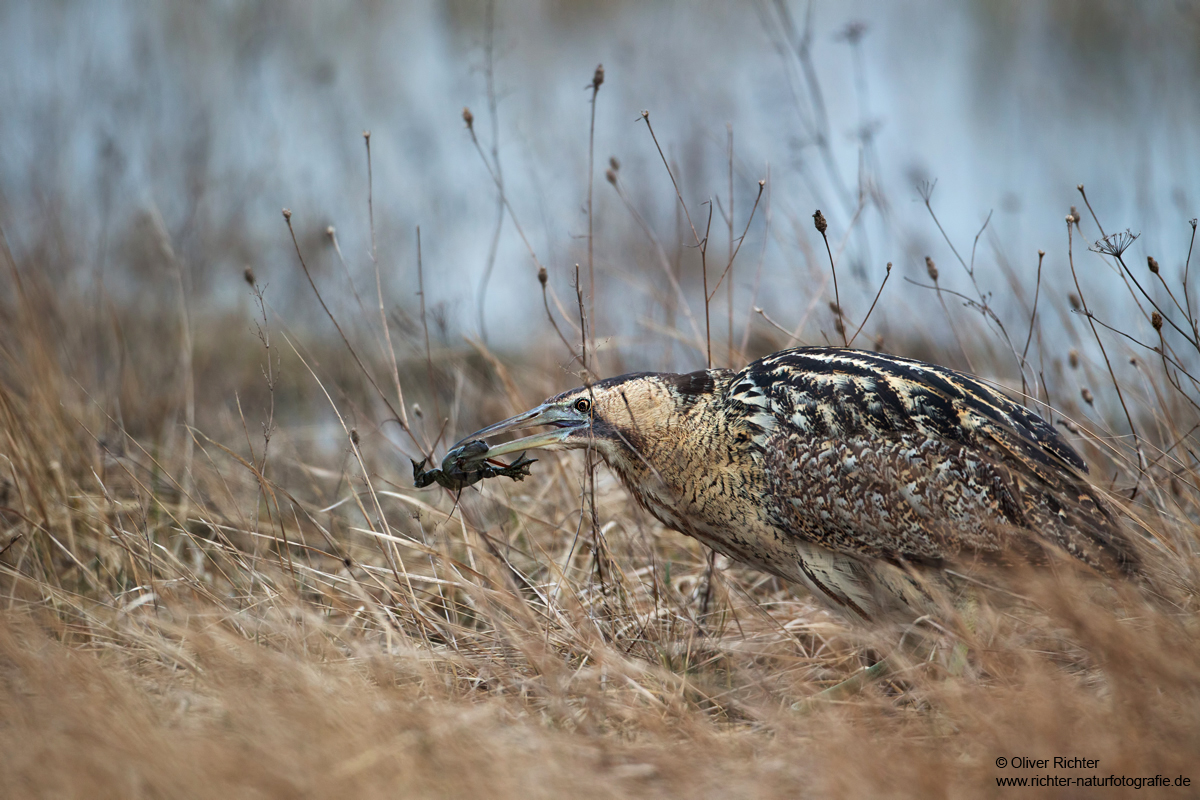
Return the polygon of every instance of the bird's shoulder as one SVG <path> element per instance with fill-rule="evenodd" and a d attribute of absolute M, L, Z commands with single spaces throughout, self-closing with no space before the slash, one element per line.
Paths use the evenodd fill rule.
<path fill-rule="evenodd" d="M 780 435 L 827 439 L 860 438 L 893 438 L 902 434 L 915 434 L 990 450 L 997 448 L 1035 472 L 1066 468 L 1086 473 L 1086 463 L 1041 417 L 969 375 L 919 360 L 872 352 L 831 348 L 805 347 L 782 351 L 759 359 L 729 378 L 726 390 L 727 402 L 741 406 L 743 415 L 766 442 Z"/>

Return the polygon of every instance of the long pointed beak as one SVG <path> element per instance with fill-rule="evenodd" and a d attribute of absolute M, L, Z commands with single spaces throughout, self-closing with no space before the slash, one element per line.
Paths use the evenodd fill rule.
<path fill-rule="evenodd" d="M 558 449 L 577 427 L 585 426 L 587 422 L 571 411 L 556 406 L 543 405 L 519 414 L 470 434 L 454 445 L 449 452 L 448 457 L 468 442 L 487 438 L 511 431 L 553 424 L 558 429 L 520 438 L 490 447 L 480 458 L 488 458 L 535 449 Z"/>

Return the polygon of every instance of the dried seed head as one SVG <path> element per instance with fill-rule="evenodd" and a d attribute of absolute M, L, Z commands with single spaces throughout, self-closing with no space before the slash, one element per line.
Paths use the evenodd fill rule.
<path fill-rule="evenodd" d="M 618 159 L 614 156 L 610 156 L 609 164 L 610 168 L 614 171 L 619 171 L 620 167 L 620 163 Z"/>
<path fill-rule="evenodd" d="M 1152 257 L 1148 256 L 1147 259 L 1148 267 L 1151 273 L 1158 274 L 1159 272 L 1159 266 L 1156 260 Z"/>
<path fill-rule="evenodd" d="M 930 256 L 926 256 L 925 261 L 927 272 L 931 280 L 937 283 L 939 274 L 936 266 L 933 260 Z"/>
<path fill-rule="evenodd" d="M 817 230 L 824 235 L 828 226 L 826 219 L 819 208 L 813 214 L 814 223 Z"/>
<path fill-rule="evenodd" d="M 893 265 L 892 262 L 887 262 L 886 266 L 886 270 L 889 275 Z"/>
<path fill-rule="evenodd" d="M 544 266 L 539 267 L 538 276 L 537 274 L 538 280 L 542 287 L 546 286 L 548 280 L 548 276 L 547 271 Z"/>
<path fill-rule="evenodd" d="M 325 231 L 326 236 L 331 240 L 335 239 L 336 233 L 335 226 L 329 225 Z"/>
<path fill-rule="evenodd" d="M 602 64 L 599 64 L 594 73 L 593 80 L 591 86 L 595 92 L 604 83 L 604 69 Z"/>
<path fill-rule="evenodd" d="M 1076 370 L 1079 366 L 1079 355 L 1076 349 L 1072 348 L 1068 354 L 1068 361 L 1071 368 Z"/>
<path fill-rule="evenodd" d="M 282 208 L 282 214 L 286 221 L 291 219 L 292 213 L 288 208 Z"/>
<path fill-rule="evenodd" d="M 842 311 L 837 303 L 831 300 L 828 304 L 831 311 L 835 316 L 841 316 L 843 312 Z"/>
<path fill-rule="evenodd" d="M 1079 224 L 1081 217 L 1076 207 L 1072 205 L 1070 208 L 1070 215 L 1074 223 Z"/>
<path fill-rule="evenodd" d="M 641 113 L 642 118 L 648 121 L 649 114 L 649 110 L 643 110 Z"/>
<path fill-rule="evenodd" d="M 350 431 L 350 439 L 353 445 L 356 447 L 360 444 L 360 437 L 357 429 L 353 428 Z"/>
<path fill-rule="evenodd" d="M 1092 394 L 1088 388 L 1084 387 L 1081 391 L 1081 396 L 1084 401 L 1090 406 L 1094 404 L 1094 398 Z"/>
<path fill-rule="evenodd" d="M 1077 221 L 1073 214 L 1069 213 L 1065 218 L 1065 220 L 1069 226 Z"/>
<path fill-rule="evenodd" d="M 413 412 L 415 416 L 419 419 L 423 419 L 423 411 L 418 403 L 414 403 L 412 407 Z"/>
<path fill-rule="evenodd" d="M 246 283 L 252 287 L 256 284 L 256 278 L 252 267 L 248 266 L 244 269 L 243 276 Z"/>
<path fill-rule="evenodd" d="M 1038 252 L 1039 258 L 1044 258 L 1045 254 L 1044 250 L 1039 249 Z"/>
<path fill-rule="evenodd" d="M 1068 298 L 1069 302 L 1071 306 L 1074 311 L 1079 311 L 1081 308 L 1081 301 L 1079 297 L 1074 293 L 1069 293 Z"/>
<path fill-rule="evenodd" d="M 1161 331 L 1163 324 L 1163 319 L 1161 315 L 1158 311 L 1153 311 L 1151 317 L 1151 323 L 1153 328 L 1157 331 Z"/>
<path fill-rule="evenodd" d="M 1125 231 L 1111 234 L 1094 243 L 1089 250 L 1114 257 L 1118 259 L 1141 234 L 1133 234 L 1129 229 Z"/>
<path fill-rule="evenodd" d="M 464 106 L 462 114 L 462 117 L 468 129 L 473 130 L 473 122 L 474 118 L 472 113 L 468 107 Z"/>
<path fill-rule="evenodd" d="M 842 318 L 839 316 L 835 317 L 834 326 L 836 332 L 840 335 L 845 335 L 845 327 Z"/>
<path fill-rule="evenodd" d="M 1077 190 L 1081 192 L 1085 191 L 1084 190 L 1084 184 L 1081 183 L 1077 185 Z"/>
<path fill-rule="evenodd" d="M 609 168 L 605 173 L 607 181 L 612 185 L 616 186 L 617 182 L 617 173 L 615 169 Z"/>

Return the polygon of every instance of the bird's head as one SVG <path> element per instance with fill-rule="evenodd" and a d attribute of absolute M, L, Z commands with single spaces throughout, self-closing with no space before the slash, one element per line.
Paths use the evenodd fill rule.
<path fill-rule="evenodd" d="M 533 450 L 562 450 L 592 447 L 611 463 L 622 458 L 637 458 L 634 454 L 656 438 L 698 392 L 712 390 L 713 382 L 709 372 L 686 375 L 638 373 L 608 379 L 564 392 L 527 411 L 470 434 L 452 448 L 451 454 L 468 442 L 497 436 L 512 431 L 547 426 L 550 430 L 491 446 L 480 458 L 495 458 L 502 455 Z"/>

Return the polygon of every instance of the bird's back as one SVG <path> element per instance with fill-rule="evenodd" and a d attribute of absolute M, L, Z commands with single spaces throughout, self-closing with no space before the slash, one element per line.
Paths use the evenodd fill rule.
<path fill-rule="evenodd" d="M 829 348 L 799 348 L 768 355 L 733 376 L 726 387 L 727 402 L 736 407 L 758 443 L 769 490 L 766 500 L 778 525 L 803 544 L 837 553 L 909 565 L 932 565 L 971 555 L 997 560 L 1042 558 L 1046 544 L 1057 547 L 1105 573 L 1134 570 L 1135 554 L 1114 515 L 1081 475 L 1088 469 L 1077 453 L 1040 417 L 975 379 L 949 369 L 894 356 Z"/>

